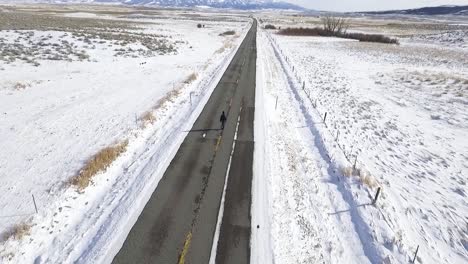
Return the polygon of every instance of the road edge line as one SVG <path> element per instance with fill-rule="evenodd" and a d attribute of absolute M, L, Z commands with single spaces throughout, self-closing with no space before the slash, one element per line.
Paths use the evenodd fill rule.
<path fill-rule="evenodd" d="M 236 129 L 232 146 L 232 148 L 229 161 L 227 170 L 226 171 L 225 181 L 222 196 L 218 213 L 218 217 L 215 232 L 213 239 L 211 252 L 210 257 L 209 264 L 215 264 L 216 260 L 216 256 L 218 243 L 219 239 L 220 231 L 222 220 L 224 213 L 224 206 L 227 186 L 228 182 L 232 159 L 235 149 L 238 131 L 239 126 L 240 122 L 240 116 L 242 112 L 242 108 L 241 106 L 237 122 Z"/>

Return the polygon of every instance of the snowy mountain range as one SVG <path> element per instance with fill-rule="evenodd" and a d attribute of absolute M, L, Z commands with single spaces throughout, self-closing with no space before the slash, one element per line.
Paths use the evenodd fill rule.
<path fill-rule="evenodd" d="M 161 6 L 164 7 L 195 7 L 200 6 L 218 8 L 228 8 L 246 10 L 269 9 L 296 10 L 305 10 L 305 8 L 292 4 L 286 2 L 270 0 L 25 0 L 25 2 L 55 3 L 111 3 L 133 5 Z"/>
<path fill-rule="evenodd" d="M 443 5 L 445 6 L 427 7 L 419 8 L 415 9 L 397 10 L 382 11 L 374 12 L 365 12 L 363 13 L 372 14 L 397 14 L 420 15 L 468 15 L 468 6 L 461 6 L 447 5 Z"/>

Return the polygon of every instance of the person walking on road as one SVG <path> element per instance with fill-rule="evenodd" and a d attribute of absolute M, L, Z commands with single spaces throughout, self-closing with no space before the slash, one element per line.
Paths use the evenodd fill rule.
<path fill-rule="evenodd" d="M 225 112 L 223 111 L 220 117 L 221 127 L 221 129 L 224 129 L 224 126 L 227 119 L 225 115 Z"/>

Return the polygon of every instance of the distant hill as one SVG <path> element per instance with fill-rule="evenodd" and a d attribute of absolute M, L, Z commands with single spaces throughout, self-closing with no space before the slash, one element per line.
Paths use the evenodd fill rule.
<path fill-rule="evenodd" d="M 374 14 L 397 14 L 420 15 L 468 15 L 468 6 L 452 6 L 444 5 L 446 6 L 428 7 L 418 8 L 416 9 L 398 10 L 381 11 L 375 12 L 361 12 L 359 13 Z"/>
<path fill-rule="evenodd" d="M 307 9 L 296 5 L 285 2 L 269 0 L 8 0 L 0 0 L 0 2 L 22 2 L 45 3 L 110 3 L 130 5 L 161 6 L 159 7 L 200 7 L 225 8 L 245 10 L 277 9 L 284 10 L 289 10 L 302 11 Z"/>

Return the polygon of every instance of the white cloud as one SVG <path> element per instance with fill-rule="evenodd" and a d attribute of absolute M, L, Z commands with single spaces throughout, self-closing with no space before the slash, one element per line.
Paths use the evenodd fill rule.
<path fill-rule="evenodd" d="M 301 5 L 305 7 L 318 10 L 339 11 L 367 11 L 397 9 L 402 9 L 422 7 L 427 6 L 450 5 L 468 5 L 468 0 L 283 0 L 285 1 Z"/>

